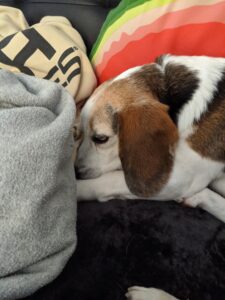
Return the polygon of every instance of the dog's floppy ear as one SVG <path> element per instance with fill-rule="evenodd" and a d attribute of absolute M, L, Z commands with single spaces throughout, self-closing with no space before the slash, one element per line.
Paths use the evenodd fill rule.
<path fill-rule="evenodd" d="M 172 152 L 172 148 L 178 139 L 178 135 L 176 127 L 168 115 L 166 106 L 158 102 L 139 106 L 130 106 L 117 114 L 117 118 L 119 134 L 119 153 L 122 165 L 125 175 L 125 179 L 129 189 L 134 194 L 141 197 L 150 197 L 159 192 L 168 179 L 172 166 L 173 161 Z"/>

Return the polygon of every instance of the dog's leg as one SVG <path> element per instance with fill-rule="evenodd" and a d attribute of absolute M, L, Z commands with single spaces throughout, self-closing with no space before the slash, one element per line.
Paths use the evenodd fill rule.
<path fill-rule="evenodd" d="M 184 204 L 188 206 L 195 207 L 199 206 L 200 207 L 213 215 L 220 220 L 225 223 L 225 198 L 211 190 L 207 188 L 189 198 L 185 199 L 184 200 Z"/>
<path fill-rule="evenodd" d="M 210 184 L 210 188 L 222 196 L 225 197 L 225 173 L 223 173 L 222 176 L 221 176 L 215 180 Z"/>
<path fill-rule="evenodd" d="M 178 300 L 178 299 L 163 291 L 158 289 L 152 288 L 147 288 L 136 286 L 134 286 L 129 288 L 127 293 L 126 294 L 126 298 L 127 296 L 128 300 Z"/>
<path fill-rule="evenodd" d="M 84 180 L 77 180 L 77 195 L 78 201 L 93 200 L 98 200 L 102 202 L 105 201 L 116 198 L 117 199 L 136 199 L 137 197 L 130 192 L 126 184 L 123 172 L 121 171 L 115 171 L 113 172 L 107 173 L 97 178 Z"/>
<path fill-rule="evenodd" d="M 167 201 L 172 198 L 164 199 L 163 197 L 156 195 L 153 197 L 146 198 L 134 195 L 130 191 L 127 186 L 124 175 L 124 173 L 121 169 L 121 171 L 115 171 L 103 174 L 102 176 L 93 179 L 77 180 L 77 195 L 78 201 L 93 200 L 97 200 L 102 202 L 113 199 L 139 199 L 146 200 Z"/>

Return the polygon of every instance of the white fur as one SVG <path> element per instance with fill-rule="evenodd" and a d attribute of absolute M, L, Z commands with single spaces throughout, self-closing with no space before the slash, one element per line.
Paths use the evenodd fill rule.
<path fill-rule="evenodd" d="M 104 202 L 115 198 L 120 199 L 136 199 L 137 197 L 131 193 L 126 184 L 123 171 L 119 170 L 117 171 L 109 172 L 99 177 L 91 179 L 81 180 L 77 180 L 77 195 L 79 201 L 92 200 L 97 200 L 101 202 Z"/>
<path fill-rule="evenodd" d="M 219 194 L 225 198 L 225 173 L 221 173 L 219 177 L 214 180 L 210 185 L 211 188 Z"/>
<path fill-rule="evenodd" d="M 196 207 L 198 206 L 207 211 L 223 222 L 225 222 L 225 199 L 221 196 L 213 191 L 207 188 L 192 196 L 184 200 L 184 204 L 185 204 L 192 207 Z"/>
<path fill-rule="evenodd" d="M 200 85 L 188 103 L 186 103 L 181 112 L 178 119 L 178 128 L 180 133 L 184 133 L 191 128 L 194 122 L 199 120 L 202 115 L 207 109 L 209 104 L 213 98 L 213 94 L 216 89 L 218 81 L 221 79 L 225 65 L 225 59 L 221 58 L 212 58 L 204 56 L 178 56 L 166 55 L 163 60 L 162 67 L 162 71 L 168 63 L 176 64 L 176 63 L 184 65 L 190 69 L 190 70 L 197 71 L 197 76 L 200 81 Z"/>
<path fill-rule="evenodd" d="M 161 192 L 155 197 L 158 199 L 178 199 L 182 197 L 189 197 L 193 195 L 203 189 L 220 174 L 224 166 L 223 163 L 210 160 L 203 157 L 193 150 L 189 146 L 185 139 L 181 138 L 178 143 L 174 155 L 174 162 L 173 169 L 168 182 Z"/>

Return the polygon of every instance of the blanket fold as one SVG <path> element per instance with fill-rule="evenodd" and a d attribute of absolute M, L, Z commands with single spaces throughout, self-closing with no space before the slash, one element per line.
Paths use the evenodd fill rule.
<path fill-rule="evenodd" d="M 0 70 L 0 300 L 6 300 L 22 298 L 34 292 L 39 288 L 51 281 L 60 273 L 73 252 L 76 244 L 75 223 L 76 216 L 75 179 L 72 157 L 72 153 L 74 145 L 72 130 L 75 113 L 75 105 L 72 96 L 58 84 L 31 76 L 13 73 L 5 70 Z"/>

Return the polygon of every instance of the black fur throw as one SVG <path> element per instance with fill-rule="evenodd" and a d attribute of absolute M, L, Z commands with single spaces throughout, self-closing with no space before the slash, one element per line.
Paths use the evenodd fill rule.
<path fill-rule="evenodd" d="M 225 300 L 225 225 L 200 209 L 195 209 L 183 207 L 173 202 L 163 202 L 139 200 L 122 201 L 114 200 L 106 203 L 88 202 L 78 204 L 78 219 L 77 223 L 78 239 L 78 248 L 62 273 L 56 280 L 25 300 L 125 300 L 125 294 L 128 287 L 134 285 L 160 288 L 172 294 L 182 300 Z"/>

